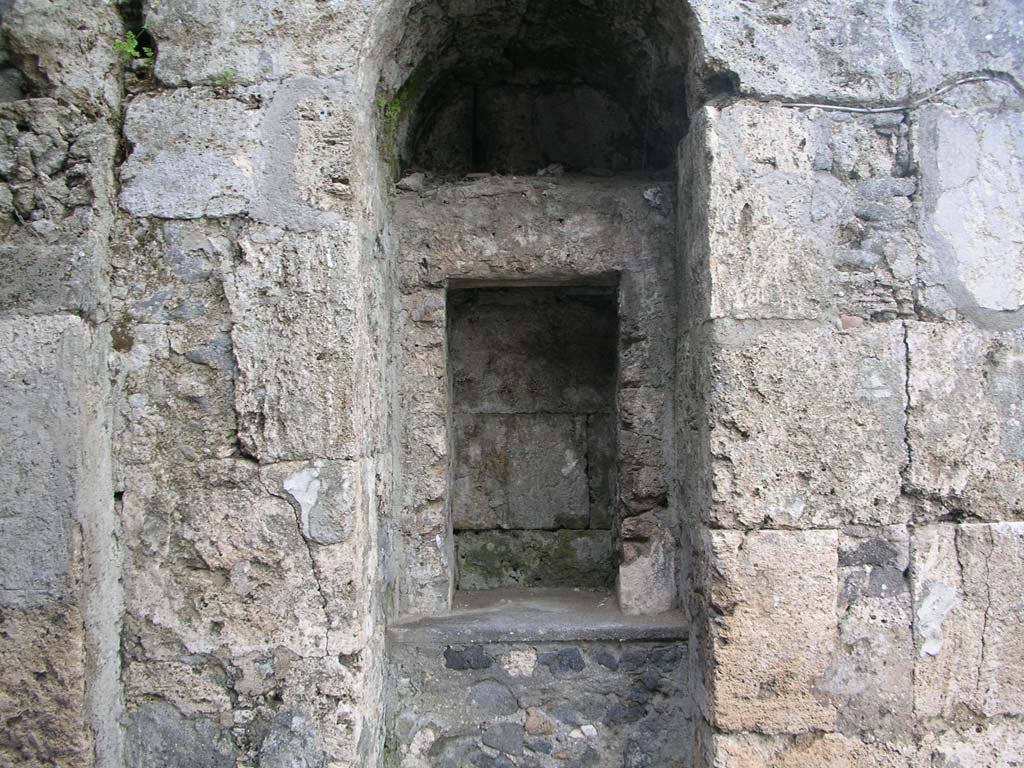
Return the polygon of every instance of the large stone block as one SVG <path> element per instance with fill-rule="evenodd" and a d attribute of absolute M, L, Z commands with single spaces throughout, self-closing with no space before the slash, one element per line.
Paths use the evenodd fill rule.
<path fill-rule="evenodd" d="M 973 6 L 966 0 L 937 5 L 875 0 L 858 0 L 854 3 L 788 6 L 748 4 L 738 0 L 698 0 L 692 4 L 707 59 L 734 73 L 743 91 L 765 95 L 787 94 L 796 98 L 819 98 L 843 103 L 870 100 L 898 100 L 967 72 L 989 69 L 1020 72 L 1024 65 L 1024 31 L 1016 24 L 1020 11 L 1014 0 L 999 0 L 980 14 L 970 12 Z"/>
<path fill-rule="evenodd" d="M 986 722 L 969 727 L 947 729 L 937 734 L 928 734 L 923 737 L 917 765 L 924 766 L 969 766 L 973 768 L 1016 768 L 1024 751 L 1024 731 L 1020 726 L 1020 721 L 1015 719 L 1005 719 Z"/>
<path fill-rule="evenodd" d="M 114 3 L 94 3 L 88 5 L 57 3 L 46 0 L 14 0 L 4 4 L 0 27 L 5 51 L 17 62 L 33 91 L 51 96 L 67 104 L 73 104 L 87 112 L 103 111 L 116 112 L 121 101 L 121 86 L 118 76 L 120 63 L 113 44 L 123 33 L 123 27 Z"/>
<path fill-rule="evenodd" d="M 836 600 L 838 535 L 836 531 L 741 531 L 711 530 L 704 533 L 704 589 L 713 617 L 703 631 L 708 633 L 711 647 L 705 670 L 709 698 L 707 716 L 719 731 L 753 731 L 769 734 L 835 729 L 837 712 L 823 687 L 836 652 L 837 634 Z"/>
<path fill-rule="evenodd" d="M 980 716 L 1021 715 L 1024 711 L 1024 637 L 1018 628 L 1024 604 L 1018 586 L 1024 578 L 1024 523 L 966 524 L 938 524 L 915 528 L 913 544 L 913 589 L 915 620 L 915 711 L 918 718 L 952 718 L 965 707 Z"/>
<path fill-rule="evenodd" d="M 837 733 L 809 734 L 794 737 L 768 737 L 757 734 L 718 734 L 713 737 L 713 768 L 835 768 L 919 768 L 912 746 L 865 742 Z"/>
<path fill-rule="evenodd" d="M 177 457 L 184 461 L 229 457 L 237 451 L 237 425 L 234 406 L 235 372 L 229 305 L 224 295 L 222 265 L 233 265 L 234 245 L 230 232 L 214 223 L 137 221 L 126 227 L 122 235 L 136 246 L 115 256 L 111 290 L 117 299 L 112 331 L 117 381 L 116 455 L 123 464 L 141 464 Z"/>
<path fill-rule="evenodd" d="M 131 472 L 123 498 L 124 537 L 128 545 L 125 570 L 126 612 L 146 632 L 163 640 L 143 643 L 155 646 L 168 642 L 196 653 L 208 653 L 222 647 L 238 655 L 282 646 L 299 655 L 316 656 L 327 652 L 328 608 L 347 618 L 352 607 L 328 606 L 319 584 L 317 567 L 302 535 L 300 514 L 285 500 L 264 491 L 255 462 L 225 459 L 171 469 L 153 466 Z"/>
<path fill-rule="evenodd" d="M 680 188 L 681 220 L 688 238 L 683 308 L 688 325 L 702 318 L 692 310 L 703 306 L 712 318 L 757 319 L 827 319 L 838 324 L 841 317 L 891 318 L 911 307 L 910 279 L 914 268 L 911 214 L 915 180 L 907 177 L 904 158 L 907 126 L 889 116 L 853 118 L 819 110 L 798 110 L 742 103 L 722 109 L 705 108 L 696 118 L 693 136 L 682 147 Z"/>
<path fill-rule="evenodd" d="M 67 598 L 72 590 L 69 572 L 76 540 L 75 523 L 81 511 L 78 505 L 89 502 L 85 489 L 97 467 L 83 467 L 83 421 L 92 370 L 91 335 L 82 319 L 73 316 L 5 318 L 0 323 L 0 462 L 2 473 L 0 500 L 0 605 L 33 606 L 54 598 Z"/>
<path fill-rule="evenodd" d="M 121 168 L 121 206 L 132 215 L 184 219 L 225 217 L 245 214 L 258 221 L 301 232 L 339 224 L 351 201 L 351 83 L 348 79 L 330 80 L 296 78 L 283 84 L 237 88 L 226 98 L 209 88 L 182 88 L 134 98 L 126 113 L 124 134 L 134 149 Z M 189 178 L 189 185 L 167 184 L 168 179 Z"/>
<path fill-rule="evenodd" d="M 945 106 L 929 106 L 921 111 L 915 134 L 921 169 L 922 199 L 920 229 L 929 248 L 923 270 L 921 308 L 933 314 L 952 317 L 956 311 L 969 317 L 994 321 L 1010 316 L 1020 322 L 1024 305 L 1024 216 L 1024 110 L 959 110 Z"/>
<path fill-rule="evenodd" d="M 924 519 L 953 512 L 991 520 L 1024 517 L 1024 474 L 1021 470 L 1024 459 L 1024 331 L 986 331 L 967 324 L 910 323 L 908 329 L 910 407 L 908 429 L 912 459 L 908 474 L 909 487 L 931 501 L 917 512 Z"/>
<path fill-rule="evenodd" d="M 198 3 L 187 0 L 163 0 L 151 8 L 147 19 L 160 43 L 155 75 L 163 82 L 174 85 L 212 83 L 230 73 L 233 80 L 244 83 L 279 80 L 298 75 L 330 75 L 353 67 L 359 44 L 366 29 L 370 9 L 358 3 L 336 0 L 329 3 L 274 0 L 270 2 L 220 0 Z"/>
<path fill-rule="evenodd" d="M 365 331 L 356 314 L 362 292 L 356 267 L 358 246 L 352 226 L 327 229 L 313 235 L 296 235 L 271 227 L 254 227 L 239 241 L 242 257 L 238 264 L 224 263 L 225 290 L 231 314 L 231 334 L 237 371 L 235 395 L 239 438 L 246 451 L 263 462 L 314 458 L 341 459 L 357 457 L 362 446 L 374 444 L 375 437 L 357 432 L 356 422 L 365 415 L 360 409 L 371 409 L 369 397 L 358 402 L 356 386 L 360 344 Z"/>
<path fill-rule="evenodd" d="M 896 323 L 868 324 L 848 333 L 799 325 L 767 326 L 715 323 L 702 340 L 689 343 L 695 354 L 704 355 L 714 380 L 707 397 L 711 420 L 709 442 L 712 488 L 708 520 L 716 526 L 749 528 L 754 526 L 827 527 L 845 524 L 887 524 L 904 522 L 907 514 L 897 503 L 906 453 L 904 442 L 904 349 L 902 327 Z"/>
<path fill-rule="evenodd" d="M 452 494 L 452 519 L 454 529 L 476 529 L 499 528 L 526 529 L 585 528 L 589 523 L 586 417 L 558 414 L 524 414 L 513 416 L 459 413 L 454 416 L 453 450 L 455 458 Z"/>

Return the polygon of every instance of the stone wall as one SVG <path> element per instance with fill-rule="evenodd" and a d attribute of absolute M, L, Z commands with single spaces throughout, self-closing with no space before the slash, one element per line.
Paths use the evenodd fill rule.
<path fill-rule="evenodd" d="M 873 114 L 862 109 L 744 102 L 702 109 L 681 148 L 679 214 L 686 260 L 677 366 L 677 424 L 685 529 L 691 532 L 694 697 L 704 719 L 697 740 L 704 764 L 718 766 L 874 765 L 1011 765 L 1019 758 L 1020 635 L 1003 622 L 1022 606 L 1010 587 L 1021 563 L 1019 412 L 1021 406 L 1019 260 L 1021 95 L 1018 85 L 992 80 L 958 85 L 936 104 Z"/>
<path fill-rule="evenodd" d="M 454 574 L 448 514 L 444 291 L 448 278 L 569 278 L 620 271 L 619 451 L 618 495 L 634 527 L 622 533 L 625 564 L 671 563 L 691 626 L 686 674 L 673 672 L 670 708 L 681 707 L 695 766 L 1009 766 L 1024 752 L 1021 598 L 1022 525 L 1024 33 L 1018 1 L 745 3 L 738 0 L 596 4 L 303 0 L 155 0 L 151 3 L 6 0 L 0 3 L 0 355 L 3 488 L 0 539 L 0 764 L 51 766 L 371 766 L 382 762 L 387 614 L 433 612 L 449 606 Z M 577 53 L 545 62 L 603 74 L 667 158 L 681 135 L 676 186 L 637 179 L 467 177 L 391 197 L 391 180 L 412 141 L 418 77 L 443 90 L 457 59 L 461 76 L 503 64 L 493 53 L 552 54 L 561 41 Z M 145 19 L 155 57 L 121 61 L 113 46 Z M 489 744 L 513 729 L 469 740 L 492 762 L 525 758 Z M 564 690 L 536 677 L 536 692 Z M 663 764 L 692 762 L 685 748 Z M 625 568 L 619 582 L 646 583 Z"/>

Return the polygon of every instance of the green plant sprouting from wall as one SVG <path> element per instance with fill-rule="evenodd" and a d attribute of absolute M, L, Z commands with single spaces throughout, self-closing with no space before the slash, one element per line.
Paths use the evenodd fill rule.
<path fill-rule="evenodd" d="M 376 102 L 380 117 L 380 141 L 382 155 L 390 170 L 392 177 L 398 176 L 400 159 L 399 136 L 401 126 L 408 117 L 409 111 L 426 89 L 430 78 L 430 67 L 425 63 L 421 63 L 410 75 L 393 96 L 381 93 Z"/>
<path fill-rule="evenodd" d="M 145 22 L 138 34 L 130 30 L 126 30 L 124 37 L 115 39 L 113 43 L 114 50 L 119 56 L 124 65 L 136 60 L 140 60 L 146 65 L 151 64 L 155 54 L 152 48 L 140 44 L 140 35 L 148 30 L 148 22 Z"/>

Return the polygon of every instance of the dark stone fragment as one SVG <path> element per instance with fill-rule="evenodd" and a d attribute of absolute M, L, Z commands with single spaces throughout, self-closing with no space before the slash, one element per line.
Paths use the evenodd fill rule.
<path fill-rule="evenodd" d="M 658 689 L 662 679 L 660 674 L 652 670 L 642 673 L 640 680 L 644 687 L 649 691 L 654 691 Z"/>
<path fill-rule="evenodd" d="M 648 653 L 646 650 L 634 649 L 630 649 L 621 654 L 619 661 L 620 668 L 625 671 L 630 672 L 636 672 L 646 667 L 648 663 Z"/>
<path fill-rule="evenodd" d="M 652 693 L 647 687 L 640 685 L 633 685 L 627 693 L 625 698 L 632 703 L 645 704 L 649 702 L 652 697 Z"/>
<path fill-rule="evenodd" d="M 474 768 L 496 768 L 496 762 L 494 758 L 483 752 L 476 752 L 471 758 L 471 763 Z"/>
<path fill-rule="evenodd" d="M 554 746 L 550 742 L 543 740 L 527 740 L 524 745 L 530 750 L 536 753 L 545 754 L 550 754 Z"/>
<path fill-rule="evenodd" d="M 631 736 L 627 743 L 624 755 L 623 768 L 656 768 L 654 757 L 657 752 L 659 742 L 656 735 L 650 732 L 650 723 L 646 722 L 641 725 L 648 732 L 643 735 L 637 735 Z"/>
<path fill-rule="evenodd" d="M 571 671 L 579 672 L 583 670 L 586 666 L 582 656 L 578 648 L 573 647 L 554 652 L 543 653 L 538 656 L 538 662 L 543 665 L 548 667 L 553 674 L 567 673 Z"/>
<path fill-rule="evenodd" d="M 481 646 L 471 646 L 464 648 L 445 648 L 444 655 L 447 668 L 455 670 L 483 670 L 491 667 L 494 661 L 492 657 L 485 653 Z"/>
<path fill-rule="evenodd" d="M 580 717 L 578 712 L 574 709 L 565 706 L 554 708 L 550 710 L 554 717 L 564 724 L 571 726 L 579 726 L 584 722 Z"/>
<path fill-rule="evenodd" d="M 908 591 L 908 586 L 902 570 L 889 567 L 875 567 L 871 571 L 867 594 L 874 597 L 891 598 Z"/>
<path fill-rule="evenodd" d="M 606 716 L 603 721 L 605 725 L 612 726 L 627 723 L 637 722 L 643 718 L 645 714 L 645 709 L 642 705 L 634 703 L 620 703 L 610 707 Z"/>
<path fill-rule="evenodd" d="M 683 651 L 683 646 L 679 644 L 666 646 L 653 649 L 648 656 L 651 664 L 663 670 L 667 670 L 671 669 L 682 659 Z"/>
<path fill-rule="evenodd" d="M 511 692 L 505 685 L 493 680 L 484 680 L 473 685 L 469 692 L 469 702 L 490 714 L 501 716 L 512 715 L 518 708 L 518 702 Z"/>
<path fill-rule="evenodd" d="M 524 746 L 524 728 L 516 723 L 495 723 L 485 729 L 481 740 L 485 745 L 510 755 L 522 755 Z"/>
<path fill-rule="evenodd" d="M 848 567 L 861 565 L 890 566 L 896 565 L 899 559 L 899 554 L 894 546 L 887 539 L 876 537 L 867 540 L 860 544 L 852 551 L 840 552 L 839 559 L 840 566 Z"/>
<path fill-rule="evenodd" d="M 590 654 L 592 660 L 598 664 L 612 671 L 617 671 L 619 667 L 619 661 L 611 652 L 600 650 Z"/>

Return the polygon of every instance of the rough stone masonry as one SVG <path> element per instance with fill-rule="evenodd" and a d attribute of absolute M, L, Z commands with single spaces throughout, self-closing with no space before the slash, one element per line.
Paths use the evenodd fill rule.
<path fill-rule="evenodd" d="M 586 766 L 637 768 L 1012 767 L 1024 756 L 1024 202 L 1024 9 L 1019 0 L 792 0 L 0 0 L 0 765 L 33 768 L 368 768 Z M 562 378 L 528 377 L 529 407 L 486 417 L 488 464 L 470 457 L 457 339 L 466 291 L 514 293 L 528 323 L 506 315 L 476 347 L 521 355 L 525 366 L 469 365 L 497 393 L 563 330 L 516 290 L 574 296 L 600 294 L 598 326 L 614 361 L 598 407 L 546 408 L 586 389 L 575 364 Z M 591 568 L 531 570 L 558 605 L 556 622 L 491 551 L 466 568 L 467 536 L 530 540 L 532 562 L 547 564 L 571 551 Z M 586 345 L 581 329 L 557 343 Z"/>

